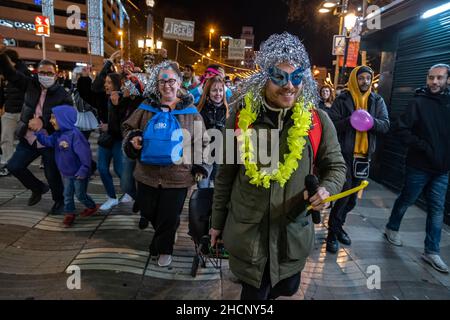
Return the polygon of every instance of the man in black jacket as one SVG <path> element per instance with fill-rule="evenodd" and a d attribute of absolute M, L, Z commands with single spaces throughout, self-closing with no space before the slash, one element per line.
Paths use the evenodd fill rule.
<path fill-rule="evenodd" d="M 449 83 L 450 66 L 445 64 L 439 64 L 431 67 L 428 73 L 427 86 L 416 90 L 415 96 L 404 113 L 399 116 L 394 127 L 402 143 L 409 147 L 406 159 L 406 167 L 405 182 L 402 190 L 393 207 L 390 218 L 385 230 L 385 235 L 388 241 L 394 245 L 401 246 L 402 242 L 398 233 L 402 219 L 409 206 L 413 205 L 423 190 L 427 205 L 427 213 L 425 247 L 422 258 L 437 270 L 444 273 L 449 273 L 448 266 L 443 262 L 440 256 L 440 242 L 446 196 L 448 184 L 448 173 L 450 169 L 450 128 L 449 124 L 450 114 L 450 95 L 448 87 Z"/>
<path fill-rule="evenodd" d="M 12 156 L 14 152 L 14 133 L 18 124 L 24 100 L 25 92 L 20 89 L 17 84 L 18 78 L 16 78 L 11 81 L 5 80 L 3 91 L 4 99 L 4 113 L 1 119 L 1 142 L 0 142 L 2 153 L 0 164 L 1 165 L 0 172 L 0 176 L 6 176 L 10 174 L 6 166 L 7 162 Z M 26 65 L 20 60 L 17 51 L 10 49 L 6 49 L 5 53 L 10 59 L 16 71 L 20 72 L 29 77 L 31 74 Z"/>
<path fill-rule="evenodd" d="M 359 66 L 353 70 L 349 78 L 348 89 L 342 93 L 337 97 L 329 111 L 329 115 L 336 128 L 343 155 L 347 165 L 346 183 L 344 184 L 343 191 L 353 188 L 360 184 L 361 180 L 364 176 L 368 176 L 371 157 L 376 148 L 376 135 L 387 133 L 390 125 L 386 105 L 382 97 L 375 93 L 371 92 L 373 73 L 372 69 L 366 66 Z M 336 201 L 336 202 L 331 210 L 329 220 L 329 229 L 326 248 L 328 252 L 335 253 L 338 251 L 339 247 L 338 241 L 346 245 L 351 245 L 351 239 L 343 229 L 347 214 L 356 206 L 356 200 L 357 194 Z M 373 126 L 367 131 L 358 131 L 352 125 L 350 120 L 354 111 L 362 109 L 368 112 L 373 120 Z"/>
<path fill-rule="evenodd" d="M 31 190 L 32 194 L 28 202 L 29 207 L 36 204 L 41 200 L 42 194 L 47 193 L 50 187 L 54 203 L 49 213 L 54 214 L 61 214 L 64 206 L 63 189 L 62 179 L 56 165 L 53 148 L 45 148 L 36 141 L 33 131 L 41 127 L 51 134 L 55 131 L 49 120 L 54 106 L 73 104 L 70 94 L 56 83 L 56 64 L 48 60 L 42 60 L 38 66 L 38 77 L 29 77 L 15 70 L 6 54 L 0 52 L 0 73 L 4 75 L 7 80 L 15 82 L 18 88 L 25 93 L 23 108 L 16 131 L 16 136 L 20 139 L 14 154 L 7 164 L 7 168 L 26 188 Z M 49 184 L 48 186 L 33 175 L 27 166 L 41 155 L 43 160 L 45 176 Z"/>

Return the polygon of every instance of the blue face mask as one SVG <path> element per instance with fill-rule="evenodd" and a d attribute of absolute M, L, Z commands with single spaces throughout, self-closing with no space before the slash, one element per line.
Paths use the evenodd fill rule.
<path fill-rule="evenodd" d="M 269 76 L 272 82 L 276 85 L 282 87 L 286 85 L 290 80 L 292 84 L 294 86 L 298 86 L 301 84 L 303 77 L 303 72 L 306 71 L 302 68 L 299 68 L 290 74 L 274 66 L 269 69 Z"/>

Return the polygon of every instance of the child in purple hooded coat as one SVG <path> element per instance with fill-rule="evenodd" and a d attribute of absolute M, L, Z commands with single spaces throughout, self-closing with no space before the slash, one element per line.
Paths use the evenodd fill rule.
<path fill-rule="evenodd" d="M 86 206 L 86 209 L 79 215 L 83 217 L 91 216 L 98 210 L 98 206 L 87 193 L 88 182 L 91 172 L 91 163 L 92 157 L 89 143 L 82 133 L 74 126 L 77 119 L 77 111 L 71 106 L 65 105 L 52 108 L 52 113 L 50 121 L 56 131 L 52 135 L 48 136 L 45 131 L 41 130 L 35 133 L 38 141 L 43 145 L 47 147 L 51 147 L 55 149 L 55 158 L 57 166 L 62 175 L 64 184 L 64 209 L 65 215 L 63 223 L 66 227 L 71 226 L 75 219 L 75 212 L 74 193 L 78 200 Z"/>

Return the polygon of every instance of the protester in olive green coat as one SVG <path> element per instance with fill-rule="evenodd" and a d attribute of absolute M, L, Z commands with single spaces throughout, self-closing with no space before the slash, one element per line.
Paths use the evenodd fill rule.
<path fill-rule="evenodd" d="M 300 281 L 300 273 L 312 248 L 314 240 L 314 227 L 310 215 L 306 216 L 307 196 L 305 192 L 305 176 L 313 172 L 313 148 L 310 139 L 306 136 L 306 144 L 301 152 L 302 156 L 297 167 L 282 188 L 278 181 L 271 181 L 268 188 L 251 184 L 244 164 L 220 164 L 216 177 L 212 216 L 211 241 L 213 246 L 218 236 L 223 232 L 224 245 L 229 254 L 229 262 L 231 270 L 243 283 L 242 299 L 264 299 L 275 298 L 281 295 L 293 295 L 298 289 Z M 294 123 L 292 115 L 296 112 L 293 107 L 296 102 L 304 101 L 305 105 L 311 101 L 315 87 L 309 68 L 309 62 L 299 39 L 286 33 L 281 35 L 275 35 L 268 39 L 261 48 L 262 57 L 259 61 L 263 75 L 267 71 L 267 78 L 261 83 L 262 76 L 247 86 L 247 91 L 260 96 L 253 99 L 258 115 L 251 128 L 258 132 L 264 129 L 279 129 L 279 161 L 283 163 L 285 154 L 290 152 L 287 141 L 290 130 Z M 328 207 L 328 203 L 321 202 L 330 195 L 339 193 L 345 180 L 346 168 L 334 126 L 324 111 L 317 110 L 322 128 L 321 142 L 318 148 L 314 165 L 319 176 L 320 186 L 316 194 L 309 200 L 318 211 Z M 228 119 L 227 128 L 236 129 L 238 122 L 235 114 Z M 228 143 L 224 141 L 225 154 L 233 153 L 239 155 L 236 143 L 233 150 L 227 150 Z M 267 141 L 257 141 L 270 146 L 270 134 Z M 300 74 L 300 79 L 294 78 Z"/>

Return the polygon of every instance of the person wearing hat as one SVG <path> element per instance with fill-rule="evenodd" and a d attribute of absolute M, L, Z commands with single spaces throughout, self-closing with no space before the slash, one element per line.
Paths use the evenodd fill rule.
<path fill-rule="evenodd" d="M 341 93 L 334 102 L 328 113 L 336 128 L 343 155 L 347 165 L 346 181 L 342 191 L 358 186 L 363 178 L 368 177 L 371 158 L 376 148 L 376 136 L 388 132 L 390 124 L 386 105 L 382 97 L 371 90 L 374 73 L 369 66 L 358 66 L 351 72 L 347 90 Z M 339 242 L 346 245 L 351 245 L 351 239 L 343 228 L 347 215 L 356 205 L 357 193 L 336 201 L 331 210 L 328 225 L 328 232 L 326 248 L 328 252 L 335 253 L 339 250 Z M 362 129 L 355 124 L 355 112 L 360 114 L 363 109 L 369 120 L 373 122 L 373 126 L 368 131 L 358 131 Z"/>
<path fill-rule="evenodd" d="M 216 244 L 218 237 L 223 234 L 223 244 L 229 255 L 229 264 L 232 272 L 242 283 L 241 300 L 264 300 L 293 295 L 297 292 L 300 284 L 300 274 L 312 249 L 314 241 L 314 227 L 305 207 L 311 202 L 314 210 L 320 211 L 330 204 L 323 201 L 330 195 L 340 191 L 345 180 L 345 163 L 342 157 L 334 126 L 324 111 L 314 109 L 318 100 L 316 84 L 312 76 L 308 54 L 298 37 L 286 33 L 273 35 L 263 43 L 257 57 L 257 64 L 262 68 L 244 81 L 242 93 L 236 99 L 246 102 L 238 114 L 233 112 L 227 120 L 226 128 L 240 134 L 237 139 L 243 142 L 242 147 L 238 147 L 234 135 L 226 134 L 223 141 L 224 155 L 234 154 L 237 159 L 219 165 L 215 183 L 210 234 L 212 247 Z M 305 179 L 313 170 L 315 165 L 321 176 L 314 191 L 309 194 L 305 191 Z M 266 147 L 272 146 L 270 163 L 263 164 L 263 159 L 255 157 Z M 321 140 L 313 140 L 313 136 Z"/>
<path fill-rule="evenodd" d="M 195 105 L 199 105 L 198 104 L 203 93 L 204 86 L 207 80 L 217 76 L 224 80 L 225 76 L 225 71 L 220 65 L 212 64 L 207 67 L 203 75 L 199 78 L 199 82 L 193 89 L 189 89 L 189 93 L 193 96 Z M 231 90 L 227 86 L 223 86 L 226 94 L 227 102 L 231 98 L 232 94 Z"/>

